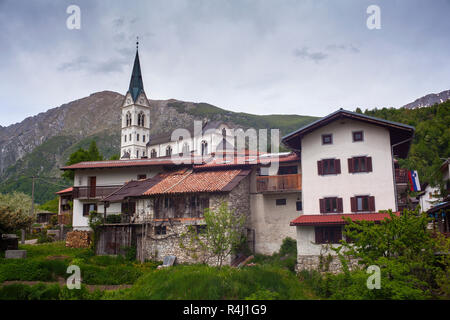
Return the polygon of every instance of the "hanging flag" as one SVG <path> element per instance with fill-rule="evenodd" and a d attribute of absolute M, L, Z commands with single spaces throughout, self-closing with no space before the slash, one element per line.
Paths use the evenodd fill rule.
<path fill-rule="evenodd" d="M 419 180 L 417 171 L 413 170 L 409 171 L 408 172 L 410 187 L 411 191 L 421 191 L 420 183 Z"/>

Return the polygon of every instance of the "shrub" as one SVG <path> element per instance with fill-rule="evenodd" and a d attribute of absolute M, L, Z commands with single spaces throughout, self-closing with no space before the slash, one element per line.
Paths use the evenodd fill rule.
<path fill-rule="evenodd" d="M 35 285 L 31 286 L 23 284 L 15 284 L 7 285 L 0 287 L 0 300 L 59 300 L 60 288 L 58 284 L 52 284 L 48 285 L 46 284 L 40 283 Z"/>
<path fill-rule="evenodd" d="M 288 255 L 292 256 L 297 257 L 297 244 L 296 240 L 289 237 L 285 237 L 287 238 L 283 239 L 282 244 L 279 251 L 279 254 L 282 256 Z"/>
<path fill-rule="evenodd" d="M 264 266 L 245 267 L 241 269 L 232 268 L 227 266 L 220 268 L 203 265 L 179 265 L 174 267 L 158 270 L 148 273 L 141 277 L 131 289 L 122 294 L 122 298 L 133 299 L 189 299 L 198 300 L 221 299 L 268 298 L 275 299 L 304 299 L 306 295 L 302 284 L 292 273 L 282 269 Z"/>

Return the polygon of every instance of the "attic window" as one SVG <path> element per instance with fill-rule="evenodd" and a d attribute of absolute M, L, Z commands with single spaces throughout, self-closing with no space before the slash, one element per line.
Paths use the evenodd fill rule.
<path fill-rule="evenodd" d="M 322 137 L 322 142 L 323 146 L 325 144 L 331 144 L 333 143 L 332 134 L 323 134 Z"/>
<path fill-rule="evenodd" d="M 353 132 L 353 142 L 356 142 L 363 141 L 364 137 L 363 139 L 363 131 L 357 131 Z"/>

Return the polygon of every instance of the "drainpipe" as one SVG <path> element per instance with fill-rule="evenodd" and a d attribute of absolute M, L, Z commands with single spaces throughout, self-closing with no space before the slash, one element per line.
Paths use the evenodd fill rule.
<path fill-rule="evenodd" d="M 392 167 L 393 178 L 394 190 L 395 194 L 395 198 L 396 212 L 398 211 L 398 196 L 396 183 L 395 174 L 394 157 L 393 148 L 399 145 L 407 142 L 412 140 L 414 138 L 412 137 L 398 143 L 392 145 L 391 148 Z"/>

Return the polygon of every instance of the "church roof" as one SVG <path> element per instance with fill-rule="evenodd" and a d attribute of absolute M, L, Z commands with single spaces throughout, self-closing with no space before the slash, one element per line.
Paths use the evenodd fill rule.
<path fill-rule="evenodd" d="M 138 52 L 138 50 L 137 49 L 136 53 L 133 69 L 128 92 L 130 93 L 133 100 L 133 101 L 137 101 L 136 100 L 142 91 L 144 91 L 143 83 Z"/>

